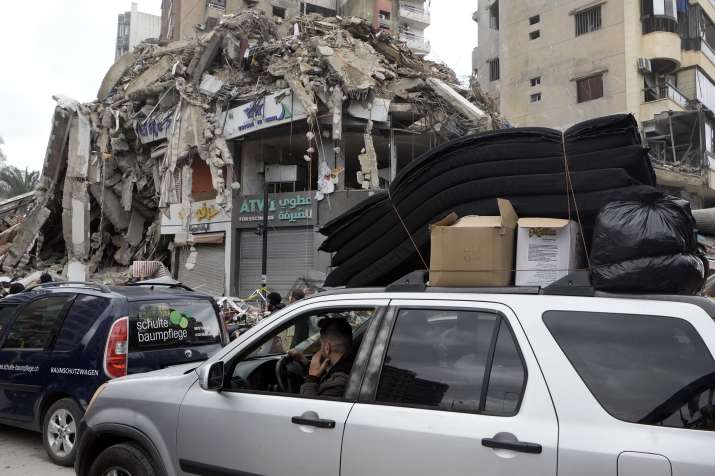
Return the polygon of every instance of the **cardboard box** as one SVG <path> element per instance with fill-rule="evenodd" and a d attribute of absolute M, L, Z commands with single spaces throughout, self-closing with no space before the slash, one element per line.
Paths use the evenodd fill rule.
<path fill-rule="evenodd" d="M 431 257 L 429 281 L 431 286 L 454 287 L 504 286 L 511 285 L 514 260 L 514 246 L 515 234 L 518 218 L 509 200 L 497 199 L 501 216 L 468 216 L 458 219 L 457 214 L 452 214 L 445 219 L 431 226 Z"/>
<path fill-rule="evenodd" d="M 544 287 L 565 276 L 579 267 L 582 255 L 579 238 L 578 227 L 576 222 L 564 219 L 530 218 L 520 218 L 518 222 L 517 240 L 516 279 L 516 286 L 540 286 Z"/>

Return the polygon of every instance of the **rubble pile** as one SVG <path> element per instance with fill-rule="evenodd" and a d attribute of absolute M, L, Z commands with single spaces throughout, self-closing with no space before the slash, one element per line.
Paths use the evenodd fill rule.
<path fill-rule="evenodd" d="M 58 96 L 43 172 L 32 209 L 15 231 L 13 242 L 1 250 L 3 271 L 18 275 L 43 266 L 60 265 L 71 279 L 86 279 L 97 271 L 126 267 L 136 260 L 166 261 L 170 241 L 160 236 L 160 219 L 171 204 L 191 201 L 191 161 L 202 160 L 209 166 L 217 205 L 228 211 L 240 183 L 226 183 L 225 169 L 234 163 L 224 135 L 224 126 L 229 108 L 288 89 L 306 112 L 309 126 L 306 160 L 320 163 L 318 117 L 332 117 L 335 152 L 341 154 L 342 115 L 348 102 L 363 102 L 369 113 L 359 175 L 363 188 L 372 189 L 379 187 L 376 155 L 371 136 L 373 105 L 380 100 L 389 110 L 412 114 L 411 132 L 433 132 L 445 140 L 472 132 L 502 127 L 507 124 L 475 83 L 468 89 L 461 88 L 452 70 L 418 57 L 391 35 L 374 31 L 365 20 L 354 18 L 326 18 L 312 14 L 296 20 L 292 35 L 281 39 L 275 22 L 258 9 L 225 16 L 214 30 L 192 39 L 163 44 L 144 43 L 118 60 L 107 72 L 94 102 L 83 104 Z"/>

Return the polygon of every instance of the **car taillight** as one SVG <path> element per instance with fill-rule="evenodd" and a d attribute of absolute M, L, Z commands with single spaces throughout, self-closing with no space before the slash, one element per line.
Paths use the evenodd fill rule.
<path fill-rule="evenodd" d="M 104 367 L 106 375 L 112 378 L 121 377 L 127 375 L 128 343 L 128 317 L 122 317 L 113 323 L 109 333 L 105 350 Z"/>

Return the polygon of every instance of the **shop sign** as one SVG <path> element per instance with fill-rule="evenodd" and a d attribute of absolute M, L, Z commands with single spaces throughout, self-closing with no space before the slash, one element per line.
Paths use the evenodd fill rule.
<path fill-rule="evenodd" d="M 172 124 L 175 111 L 173 109 L 159 114 L 155 114 L 151 116 L 145 121 L 139 121 L 137 124 L 136 131 L 142 144 L 147 144 L 167 137 Z"/>
<path fill-rule="evenodd" d="M 187 231 L 186 226 L 191 233 L 205 233 L 223 230 L 226 228 L 219 225 L 230 223 L 231 219 L 230 215 L 227 215 L 223 209 L 216 204 L 215 200 L 208 200 L 190 203 L 178 204 L 171 204 L 169 210 L 169 217 L 162 215 L 162 234 L 173 234 Z"/>
<path fill-rule="evenodd" d="M 276 93 L 258 98 L 252 101 L 229 110 L 224 127 L 224 135 L 226 139 L 233 139 L 256 131 L 306 118 L 306 113 L 299 101 L 294 98 L 290 88 Z"/>
<path fill-rule="evenodd" d="M 315 225 L 315 203 L 311 192 L 298 192 L 296 193 L 274 194 L 269 195 L 268 220 L 270 226 L 281 227 Z M 240 203 L 233 208 L 237 216 L 237 228 L 250 228 L 255 227 L 263 221 L 264 199 L 262 195 L 240 197 Z"/>

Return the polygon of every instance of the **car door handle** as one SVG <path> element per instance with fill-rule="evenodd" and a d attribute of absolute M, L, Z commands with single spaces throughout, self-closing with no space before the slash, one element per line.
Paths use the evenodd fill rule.
<path fill-rule="evenodd" d="M 482 444 L 483 446 L 494 449 L 504 449 L 519 452 L 533 454 L 538 454 L 542 453 L 542 447 L 540 444 L 527 442 L 498 440 L 494 438 L 482 438 Z"/>
<path fill-rule="evenodd" d="M 291 423 L 303 426 L 310 426 L 327 429 L 332 429 L 336 427 L 336 423 L 334 420 L 320 419 L 307 418 L 302 416 L 293 416 L 291 419 Z"/>

